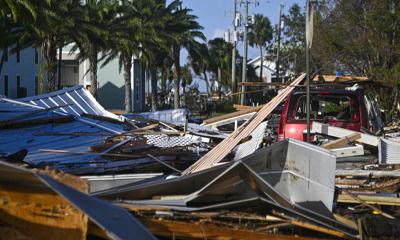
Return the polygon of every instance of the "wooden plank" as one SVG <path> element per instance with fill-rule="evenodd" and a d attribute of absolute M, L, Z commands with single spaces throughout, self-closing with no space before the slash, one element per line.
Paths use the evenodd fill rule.
<path fill-rule="evenodd" d="M 400 206 L 400 198 L 396 197 L 377 196 L 371 195 L 367 195 L 359 194 L 358 193 L 357 198 L 362 200 L 364 202 L 371 205 L 377 205 L 396 206 Z M 361 201 L 355 199 L 347 194 L 339 194 L 337 200 L 337 202 L 342 203 L 346 203 L 359 204 L 360 202 Z"/>
<path fill-rule="evenodd" d="M 295 80 L 286 88 L 279 94 L 275 97 L 267 104 L 262 107 L 251 120 L 241 126 L 235 131 L 215 147 L 195 163 L 183 172 L 184 175 L 206 169 L 223 160 L 235 147 L 243 139 L 247 137 L 256 129 L 259 124 L 264 121 L 267 116 L 284 100 L 301 81 L 305 78 L 305 74 L 303 74 Z"/>
<path fill-rule="evenodd" d="M 332 82 L 362 82 L 369 81 L 369 79 L 368 77 L 352 76 L 344 76 L 326 75 L 316 75 L 313 79 L 313 81 L 317 81 Z"/>
<path fill-rule="evenodd" d="M 338 221 L 348 226 L 349 227 L 355 229 L 353 230 L 358 230 L 357 225 L 353 220 L 345 218 L 345 217 L 338 214 L 333 214 L 334 218 Z"/>
<path fill-rule="evenodd" d="M 378 213 L 387 218 L 392 219 L 396 219 L 393 216 L 372 205 L 357 196 L 357 195 L 352 193 L 348 191 L 342 190 L 342 193 L 348 196 L 362 205 L 368 207 L 374 211 L 374 212 Z"/>
<path fill-rule="evenodd" d="M 349 238 L 346 234 L 335 230 L 320 226 L 315 225 L 310 223 L 305 222 L 295 219 L 294 219 L 289 222 L 293 225 L 312 230 L 326 234 L 333 236 L 347 239 L 348 238 Z"/>
<path fill-rule="evenodd" d="M 48 189 L 36 187 L 30 187 L 29 182 L 25 181 L 24 178 L 20 178 L 21 181 L 13 183 L 0 182 L 0 222 L 6 224 L 12 228 L 17 232 L 22 232 L 31 239 L 64 239 L 68 240 L 81 239 L 86 239 L 87 227 L 88 220 L 87 216 L 73 206 L 64 198 Z M 62 182 L 83 192 L 87 192 L 88 186 L 86 181 L 74 176 L 53 171 L 41 171 Z M 2 235 L 1 239 L 14 239 L 8 238 Z"/>
<path fill-rule="evenodd" d="M 278 240 L 293 239 L 294 235 L 265 234 L 267 233 L 253 231 L 249 230 L 228 228 L 226 227 L 220 227 L 214 224 L 198 223 L 183 222 L 167 220 L 163 220 L 139 218 L 142 224 L 143 224 L 155 235 L 167 238 L 200 239 L 219 239 L 223 240 L 228 239 L 241 239 L 246 240 L 263 239 Z M 310 240 L 316 238 L 311 238 L 296 236 L 295 239 L 302 240 Z"/>
<path fill-rule="evenodd" d="M 248 109 L 252 109 L 254 108 L 253 106 L 249 106 L 245 105 L 234 104 L 234 106 L 233 106 L 237 111 L 248 110 Z M 261 104 L 260 106 L 262 106 Z"/>
<path fill-rule="evenodd" d="M 289 83 L 273 82 L 265 83 L 267 82 L 242 82 L 238 83 L 238 86 L 242 86 L 257 87 L 276 86 L 285 86 L 289 85 Z"/>
<path fill-rule="evenodd" d="M 239 111 L 234 112 L 222 115 L 204 120 L 202 125 L 206 125 L 205 126 L 224 120 L 229 119 L 238 118 L 242 116 L 247 114 L 256 112 L 262 109 L 265 105 L 259 105 L 261 106 L 253 107 Z"/>
<path fill-rule="evenodd" d="M 336 177 L 370 177 L 374 178 L 385 177 L 400 177 L 400 171 L 392 170 L 394 171 L 382 170 L 369 170 L 353 169 L 355 170 L 348 169 L 350 170 L 344 169 L 336 169 L 335 172 Z"/>
<path fill-rule="evenodd" d="M 361 138 L 361 134 L 356 132 L 354 133 L 352 133 L 349 135 L 335 140 L 322 145 L 323 148 L 328 149 L 333 149 L 337 148 L 344 147 L 350 143 Z"/>
<path fill-rule="evenodd" d="M 312 133 L 318 133 L 335 137 L 340 138 L 342 138 L 350 135 L 351 134 L 356 133 L 358 132 L 342 128 L 331 126 L 330 125 L 317 122 L 313 121 L 311 128 Z M 369 134 L 361 133 L 361 138 L 357 139 L 356 141 L 360 143 L 365 144 L 372 146 L 377 147 L 379 142 L 379 137 L 374 136 Z"/>

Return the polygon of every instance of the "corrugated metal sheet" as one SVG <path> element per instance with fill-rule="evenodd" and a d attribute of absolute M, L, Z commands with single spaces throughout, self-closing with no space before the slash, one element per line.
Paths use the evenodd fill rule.
<path fill-rule="evenodd" d="M 24 98 L 18 99 L 19 102 L 23 102 L 38 106 L 42 108 L 48 108 L 68 105 L 67 107 L 63 107 L 59 108 L 60 112 L 76 116 L 79 116 L 83 114 L 89 114 L 109 117 L 113 118 L 118 119 L 118 116 L 110 112 L 106 111 L 84 87 L 79 85 L 73 87 L 64 89 L 46 94 L 42 95 Z"/>
<path fill-rule="evenodd" d="M 66 123 L 50 124 L 40 124 L 16 128 L 0 130 L 0 154 L 9 154 L 24 149 L 28 149 L 28 154 L 24 160 L 33 166 L 49 165 L 57 169 L 61 169 L 70 172 L 77 172 L 82 173 L 91 171 L 90 166 L 100 163 L 104 172 L 108 164 L 113 166 L 113 162 L 100 157 L 96 154 L 92 154 L 89 150 L 90 146 L 102 143 L 111 134 L 117 134 L 125 131 L 124 125 L 104 120 L 97 120 L 90 118 L 80 116 L 80 114 L 85 113 L 115 118 L 119 118 L 117 116 L 104 110 L 100 105 L 86 90 L 81 87 L 76 87 L 54 92 L 50 94 L 17 100 L 13 100 L 6 98 L 0 98 L 0 122 L 21 116 L 30 115 L 21 119 L 24 121 L 42 118 L 47 118 L 73 115 L 75 120 Z M 61 106 L 56 104 L 73 104 L 67 108 L 59 109 L 49 111 L 43 111 L 43 109 Z M 43 149 L 61 149 L 72 153 L 53 153 L 40 151 Z M 54 103 L 57 99 L 63 102 Z M 73 134 L 75 133 L 82 133 L 78 136 Z M 73 153 L 87 153 L 85 154 L 71 154 Z M 67 168 L 65 164 L 69 164 Z M 102 171 L 98 169 L 95 171 Z"/>
<path fill-rule="evenodd" d="M 185 123 L 187 116 L 190 115 L 190 111 L 187 109 L 170 109 L 172 110 L 167 110 L 151 112 L 146 112 L 135 114 L 127 114 L 126 117 L 131 118 L 137 116 L 148 119 L 151 119 L 164 122 L 176 124 Z"/>
<path fill-rule="evenodd" d="M 378 147 L 379 151 L 379 163 L 384 164 L 399 164 L 400 162 L 400 142 L 396 142 L 388 139 L 380 138 Z"/>

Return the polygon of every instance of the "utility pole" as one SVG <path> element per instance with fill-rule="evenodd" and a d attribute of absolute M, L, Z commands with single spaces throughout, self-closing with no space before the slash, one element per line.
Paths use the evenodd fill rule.
<path fill-rule="evenodd" d="M 243 52 L 243 56 L 242 75 L 242 83 L 244 83 L 246 82 L 247 72 L 247 59 L 248 45 L 247 34 L 249 21 L 248 20 L 248 6 L 249 0 L 244 0 L 245 4 L 244 21 L 244 32 L 243 43 L 244 47 Z M 241 105 L 245 105 L 245 95 L 246 88 L 243 84 L 242 87 L 241 92 L 242 90 L 241 97 Z"/>
<path fill-rule="evenodd" d="M 232 59 L 232 72 L 231 87 L 232 93 L 235 93 L 236 91 L 236 52 L 237 38 L 236 40 L 237 32 L 237 0 L 234 0 L 233 22 L 233 40 Z"/>
<path fill-rule="evenodd" d="M 313 32 L 313 11 L 311 3 L 311 0 L 307 0 L 306 7 L 306 20 L 305 24 L 306 36 L 306 50 L 306 93 L 307 95 L 306 100 L 307 126 L 307 132 L 306 139 L 307 137 L 307 142 L 310 142 L 310 62 L 310 49 L 312 44 Z"/>
<path fill-rule="evenodd" d="M 280 5 L 279 21 L 278 26 L 278 30 L 277 47 L 277 52 L 276 69 L 276 74 L 277 82 L 279 82 L 280 78 L 280 49 L 281 35 L 282 15 L 282 10 L 284 6 L 285 5 Z M 284 79 L 282 79 L 282 82 L 284 82 Z"/>

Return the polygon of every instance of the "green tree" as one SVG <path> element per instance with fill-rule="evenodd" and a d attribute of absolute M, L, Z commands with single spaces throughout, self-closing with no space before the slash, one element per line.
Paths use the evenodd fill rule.
<path fill-rule="evenodd" d="M 19 50 L 29 47 L 37 47 L 42 51 L 40 55 L 44 55 L 47 80 L 47 91 L 49 92 L 56 89 L 57 55 L 57 48 L 61 47 L 66 44 L 66 39 L 73 26 L 73 22 L 72 17 L 76 11 L 80 6 L 79 0 L 50 0 L 44 1 L 35 2 L 36 16 L 34 20 L 29 22 L 25 19 L 19 22 L 21 28 L 18 37 L 18 41 L 14 45 L 14 49 Z M 39 76 L 39 77 L 43 83 L 43 76 Z"/>
<path fill-rule="evenodd" d="M 292 5 L 287 14 L 283 15 L 283 20 L 285 24 L 283 31 L 283 42 L 281 50 L 282 62 L 281 60 L 282 68 L 282 72 L 289 71 L 298 74 L 305 71 L 305 15 L 301 8 L 298 4 Z"/>
<path fill-rule="evenodd" d="M 325 11 L 318 11 L 316 15 L 315 34 L 315 39 L 312 50 L 312 55 L 322 72 L 329 73 L 340 70 L 345 70 L 355 75 L 360 75 L 367 76 L 374 81 L 391 87 L 394 90 L 384 94 L 377 95 L 385 106 L 393 115 L 398 107 L 399 97 L 400 75 L 400 2 L 393 0 L 388 0 L 380 1 L 376 0 L 366 1 L 358 0 L 350 1 L 338 0 L 336 1 L 327 1 L 321 8 Z"/>
<path fill-rule="evenodd" d="M 181 72 L 181 76 L 182 94 L 183 99 L 182 104 L 184 106 L 186 106 L 186 87 L 191 85 L 193 80 L 192 72 L 191 68 L 189 64 L 186 64 L 182 67 Z"/>
<path fill-rule="evenodd" d="M 261 14 L 256 14 L 255 17 L 255 23 L 252 27 L 252 31 L 248 34 L 249 43 L 252 47 L 256 46 L 259 48 L 260 54 L 260 66 L 263 66 L 264 56 L 264 52 L 263 50 L 265 49 L 272 39 L 272 32 L 273 32 L 270 21 L 269 19 Z M 260 67 L 260 77 L 259 79 L 261 83 L 263 80 L 263 67 Z"/>
<path fill-rule="evenodd" d="M 215 38 L 208 42 L 210 58 L 212 60 L 210 66 L 210 70 L 217 76 L 218 88 L 218 92 L 220 101 L 222 97 L 222 86 L 229 86 L 231 63 L 231 53 L 233 48 L 232 44 L 228 43 L 221 38 Z"/>
<path fill-rule="evenodd" d="M 113 19 L 116 17 L 116 8 L 118 4 L 117 2 L 109 0 L 87 0 L 82 8 L 81 15 L 75 18 L 75 25 L 76 29 L 75 32 L 70 35 L 74 41 L 75 44 L 71 51 L 79 50 L 79 54 L 78 58 L 81 60 L 89 59 L 90 85 L 91 83 L 90 90 L 91 93 L 96 99 L 98 94 L 98 82 L 97 77 L 98 63 L 101 58 L 99 58 L 99 54 L 103 51 L 107 49 L 107 45 L 111 34 L 108 30 L 112 28 Z"/>
<path fill-rule="evenodd" d="M 212 94 L 207 72 L 208 72 L 210 67 L 211 61 L 209 51 L 207 44 L 206 45 L 205 43 L 200 45 L 199 54 L 194 54 L 191 56 L 189 56 L 189 61 L 193 70 L 195 74 L 205 81 L 206 85 L 206 89 L 208 97 L 212 96 L 210 95 Z"/>
<path fill-rule="evenodd" d="M 182 2 L 180 0 L 176 0 L 171 3 L 172 4 L 170 20 L 166 23 L 167 25 L 167 29 L 169 29 L 173 37 L 173 41 L 171 49 L 171 58 L 173 59 L 174 87 L 174 108 L 179 108 L 180 104 L 179 97 L 179 84 L 181 77 L 180 54 L 182 49 L 186 49 L 190 55 L 199 52 L 200 48 L 200 44 L 198 40 L 202 40 L 205 41 L 205 35 L 200 31 L 204 28 L 197 22 L 197 17 L 191 14 L 191 9 L 181 7 Z"/>

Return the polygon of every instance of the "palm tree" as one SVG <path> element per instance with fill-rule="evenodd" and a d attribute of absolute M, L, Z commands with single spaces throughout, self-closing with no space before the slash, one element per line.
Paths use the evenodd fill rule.
<path fill-rule="evenodd" d="M 116 15 L 116 8 L 119 4 L 117 2 L 108 0 L 87 0 L 85 4 L 82 8 L 82 15 L 75 19 L 76 32 L 70 35 L 75 44 L 71 51 L 75 51 L 79 48 L 79 54 L 78 59 L 83 60 L 89 59 L 90 83 L 91 84 L 90 91 L 91 93 L 96 99 L 98 94 L 97 92 L 98 88 L 97 73 L 99 58 L 100 53 L 105 50 L 110 33 L 108 30 L 112 21 Z"/>
<path fill-rule="evenodd" d="M 15 16 L 17 20 L 16 25 L 11 27 L 18 31 L 18 41 L 13 42 L 13 47 L 12 51 L 17 51 L 29 47 L 39 47 L 42 51 L 41 56 L 44 56 L 45 60 L 45 66 L 47 74 L 47 91 L 51 91 L 55 90 L 55 80 L 57 69 L 57 48 L 65 43 L 65 29 L 71 26 L 72 22 L 71 18 L 65 17 L 71 15 L 79 4 L 80 0 L 48 0 L 44 1 L 35 1 L 35 3 L 28 1 L 6 1 L 9 2 L 14 2 L 14 6 L 21 5 L 22 12 L 27 12 L 31 14 L 27 16 L 22 14 L 12 13 L 11 16 Z M 42 81 L 43 77 L 41 74 L 40 78 Z M 33 4 L 30 7 L 29 3 Z"/>
<path fill-rule="evenodd" d="M 197 76 L 201 76 L 202 74 L 202 79 L 205 81 L 206 85 L 206 89 L 208 97 L 212 96 L 211 95 L 211 88 L 208 79 L 207 71 L 209 70 L 211 61 L 207 44 L 206 45 L 205 43 L 200 45 L 200 49 L 199 54 L 193 54 L 189 57 L 189 61 L 194 72 Z"/>
<path fill-rule="evenodd" d="M 263 49 L 266 48 L 268 43 L 272 40 L 272 36 L 273 30 L 269 19 L 261 14 L 256 14 L 255 17 L 255 23 L 252 27 L 252 31 L 248 34 L 249 43 L 252 47 L 256 46 L 259 48 L 260 52 L 260 82 L 262 82 L 263 76 L 263 62 L 264 60 Z"/>
<path fill-rule="evenodd" d="M 169 45 L 174 39 L 166 27 L 165 22 L 170 18 L 170 10 L 163 1 L 153 1 L 150 5 L 148 0 L 144 1 L 144 6 L 150 9 L 150 11 L 140 11 L 142 14 L 142 23 L 141 27 L 142 37 L 143 55 L 142 59 L 146 64 L 149 70 L 151 78 L 151 103 L 152 111 L 156 111 L 158 108 L 158 71 L 162 72 L 165 64 L 170 62 L 168 58 L 169 49 Z M 142 13 L 147 13 L 146 15 Z"/>
<path fill-rule="evenodd" d="M 228 81 L 229 77 L 231 57 L 232 48 L 233 48 L 232 44 L 228 43 L 221 38 L 216 38 L 208 42 L 209 49 L 210 59 L 212 59 L 210 66 L 211 71 L 217 76 L 218 88 L 219 98 L 221 101 L 222 93 L 222 85 L 229 85 Z"/>
<path fill-rule="evenodd" d="M 181 78 L 180 55 L 182 49 L 186 49 L 190 55 L 194 54 L 199 52 L 200 46 L 199 40 L 205 41 L 206 39 L 204 35 L 201 31 L 203 28 L 197 21 L 197 17 L 191 14 L 191 9 L 186 8 L 182 8 L 180 0 L 174 0 L 167 8 L 171 10 L 171 15 L 168 22 L 166 23 L 166 27 L 173 36 L 173 43 L 171 49 L 171 57 L 173 60 L 174 84 L 174 108 L 179 108 L 180 104 L 179 99 L 179 83 Z"/>
<path fill-rule="evenodd" d="M 184 106 L 186 106 L 186 87 L 192 84 L 192 80 L 193 80 L 191 68 L 189 64 L 185 64 L 181 69 L 181 73 L 182 91 L 183 91 L 182 94 L 183 96 L 182 101 L 183 99 L 182 104 Z"/>

